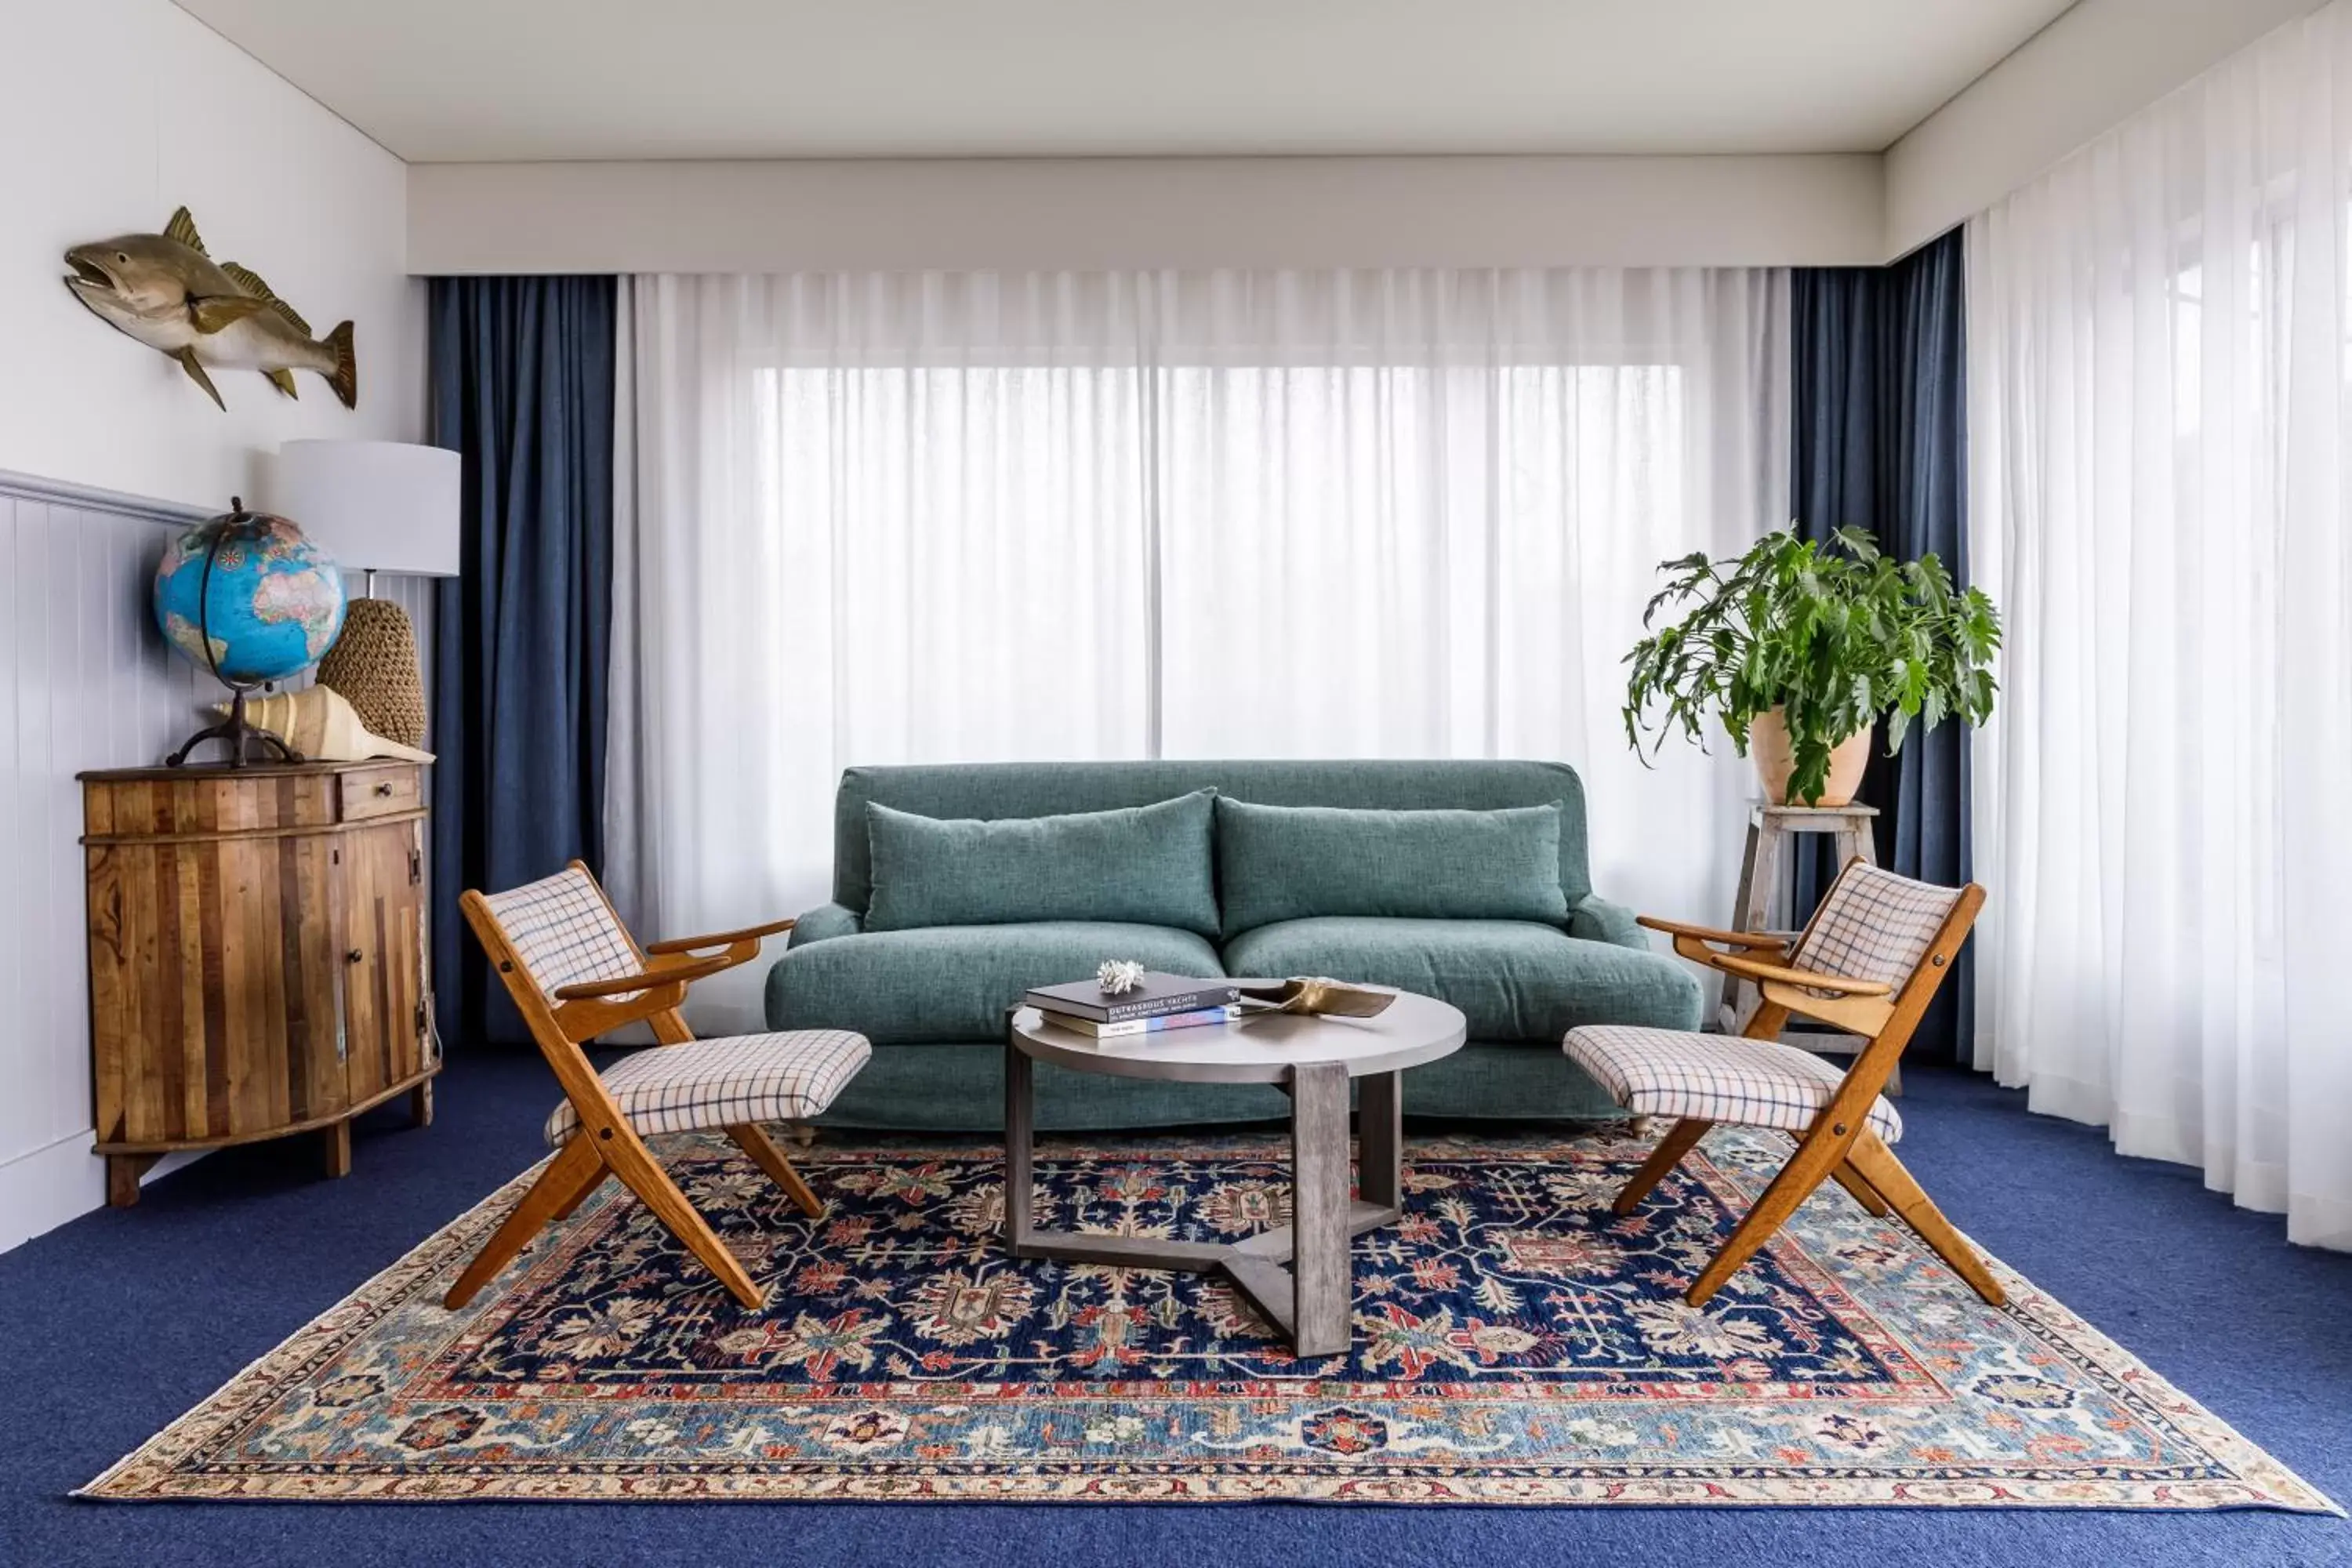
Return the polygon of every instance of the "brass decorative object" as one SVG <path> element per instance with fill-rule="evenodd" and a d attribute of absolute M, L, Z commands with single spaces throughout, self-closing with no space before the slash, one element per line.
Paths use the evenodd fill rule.
<path fill-rule="evenodd" d="M 1259 1005 L 1247 1016 L 1286 1014 L 1363 1018 L 1380 1016 L 1396 1000 L 1395 994 L 1319 977 L 1296 977 L 1273 984 L 1241 984 L 1239 988 L 1246 1001 Z"/>

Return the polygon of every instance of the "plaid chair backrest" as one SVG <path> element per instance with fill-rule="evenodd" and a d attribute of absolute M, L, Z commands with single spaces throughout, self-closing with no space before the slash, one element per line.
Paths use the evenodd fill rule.
<path fill-rule="evenodd" d="M 570 866 L 559 874 L 484 899 L 534 984 L 548 995 L 563 985 L 635 973 L 644 966 L 634 942 L 614 917 L 601 892 L 586 871 Z"/>
<path fill-rule="evenodd" d="M 1917 881 L 1857 860 L 1838 879 L 1790 962 L 1789 966 L 1846 978 L 1880 981 L 1899 990 L 1917 968 L 1937 931 L 1961 897 L 1961 890 Z"/>

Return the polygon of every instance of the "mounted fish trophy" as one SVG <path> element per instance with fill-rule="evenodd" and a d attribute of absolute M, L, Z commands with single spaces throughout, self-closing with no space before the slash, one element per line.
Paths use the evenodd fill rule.
<path fill-rule="evenodd" d="M 327 379 L 345 408 L 356 407 L 357 386 L 352 321 L 341 322 L 322 340 L 314 340 L 308 323 L 257 275 L 233 262 L 216 264 L 209 258 L 186 206 L 176 209 L 163 234 L 132 234 L 76 247 L 63 258 L 74 272 L 63 280 L 87 308 L 125 334 L 176 361 L 224 412 L 226 405 L 205 368 L 257 370 L 287 397 L 299 396 L 293 371 L 310 370 Z"/>

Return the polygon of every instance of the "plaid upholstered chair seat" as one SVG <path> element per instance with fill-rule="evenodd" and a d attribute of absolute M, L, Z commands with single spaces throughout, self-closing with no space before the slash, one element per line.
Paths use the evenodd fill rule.
<path fill-rule="evenodd" d="M 554 875 L 501 893 L 465 892 L 459 904 L 565 1094 L 543 1127 L 554 1155 L 444 1297 L 446 1307 L 461 1308 L 546 1226 L 562 1222 L 606 1181 L 617 1179 L 746 1307 L 758 1309 L 767 1294 L 667 1173 L 645 1139 L 665 1132 L 720 1131 L 809 1217 L 822 1215 L 823 1204 L 763 1129 L 764 1123 L 806 1120 L 823 1112 L 870 1058 L 869 1042 L 857 1033 L 823 1028 L 698 1040 L 678 1010 L 691 984 L 758 957 L 762 941 L 790 930 L 791 921 L 641 945 L 624 927 L 588 868 L 576 860 Z M 636 1023 L 648 1026 L 660 1045 L 633 1053 L 599 1073 L 583 1047 L 613 1030 Z"/>
<path fill-rule="evenodd" d="M 646 1136 L 753 1123 L 809 1120 L 822 1113 L 870 1058 L 870 1046 L 862 1035 L 838 1030 L 804 1030 L 706 1039 L 640 1050 L 610 1066 L 600 1076 L 604 1088 L 637 1132 Z M 545 1136 L 550 1147 L 562 1147 L 581 1126 L 577 1108 L 565 1098 L 545 1121 Z"/>
<path fill-rule="evenodd" d="M 1786 1163 L 1684 1295 L 1690 1306 L 1704 1306 L 1823 1182 L 1833 1180 L 1874 1216 L 1899 1215 L 1987 1301 L 2001 1304 L 2005 1290 L 1971 1246 L 1949 1225 L 1892 1151 L 1903 1130 L 1899 1114 L 1881 1091 L 1984 902 L 1982 887 L 1946 888 L 1899 876 L 1857 858 L 1851 860 L 1794 944 L 1775 934 L 1717 930 L 1643 916 L 1641 924 L 1670 934 L 1678 955 L 1758 985 L 1761 1000 L 1737 1037 L 1616 1026 L 1584 1026 L 1567 1031 L 1562 1048 L 1631 1114 L 1674 1120 L 1612 1205 L 1629 1215 L 1717 1124 L 1760 1127 L 1793 1133 L 1797 1143 Z M 1861 1050 L 1843 1068 L 1777 1038 L 1790 1016 L 1806 1016 L 1862 1039 Z"/>
<path fill-rule="evenodd" d="M 1587 1026 L 1570 1031 L 1565 1050 L 1625 1110 L 1637 1116 L 1692 1119 L 1804 1132 L 1840 1089 L 1845 1069 L 1811 1053 L 1780 1042 L 1633 1026 Z M 1889 1145 L 1899 1141 L 1903 1127 L 1896 1108 L 1882 1094 L 1866 1113 L 1870 1127 Z"/>

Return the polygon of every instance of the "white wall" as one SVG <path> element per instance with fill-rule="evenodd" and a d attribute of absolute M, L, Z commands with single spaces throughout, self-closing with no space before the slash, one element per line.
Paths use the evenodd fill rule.
<path fill-rule="evenodd" d="M 1874 155 L 1728 157 L 1205 158 L 415 164 L 409 169 L 409 269 L 422 275 L 523 272 L 769 272 L 791 270 L 1549 265 L 1821 265 L 1877 262 L 1885 234 L 1879 161 Z"/>
<path fill-rule="evenodd" d="M 78 771 L 152 762 L 194 727 L 211 682 L 167 651 L 149 622 L 144 589 L 170 526 L 191 513 L 221 510 L 233 490 L 253 494 L 257 456 L 290 437 L 333 435 L 417 439 L 423 432 L 424 286 L 404 275 L 405 172 L 398 161 L 163 0 L 0 0 L 0 1248 L 102 1203 L 102 1163 L 88 1152 L 92 1141 Z M 323 382 L 305 374 L 299 404 L 288 404 L 257 374 L 215 373 L 230 411 L 224 416 L 174 364 L 92 317 L 63 286 L 61 252 L 79 242 L 160 226 L 177 204 L 188 204 L 215 256 L 249 265 L 322 331 L 347 315 L 356 321 L 361 409 L 347 414 Z M 425 584 L 385 580 L 379 586 L 426 613 Z"/>
<path fill-rule="evenodd" d="M 0 840 L 0 989 L 10 1000 L 0 1027 L 0 1249 L 96 1207 L 103 1201 L 101 1162 L 93 1157 L 89 1058 L 80 792 L 73 774 L 87 768 L 152 763 L 207 718 L 200 710 L 224 695 L 215 680 L 164 646 L 149 621 L 146 595 L 161 549 L 185 514 L 146 502 L 117 501 L 0 479 L 0 818 L 13 826 Z M 376 591 L 402 604 L 415 622 L 429 668 L 435 586 L 429 579 L 380 575 Z M 284 1158 L 300 1180 L 315 1169 L 315 1144 L 298 1139 L 284 1145 Z M 177 1167 L 190 1156 L 173 1156 L 149 1178 Z"/>
<path fill-rule="evenodd" d="M 2315 10 L 2322 0 L 2078 0 L 2077 4 L 1895 143 L 1885 154 L 1885 258 L 1891 260 L 1990 206 L 2070 153 L 2280 25 Z"/>
<path fill-rule="evenodd" d="M 404 269 L 405 170 L 399 161 L 165 0 L 0 0 L 0 468 L 219 509 L 252 486 L 251 454 L 290 438 L 324 436 L 416 439 L 424 426 L 423 285 Z M 188 205 L 213 256 L 254 268 L 321 333 L 344 318 L 354 320 L 360 384 L 358 412 L 343 411 L 322 379 L 301 372 L 299 402 L 289 404 L 256 374 L 214 373 L 229 411 L 217 410 L 175 363 L 123 336 L 86 310 L 61 283 L 68 247 L 128 231 L 157 231 L 178 205 Z"/>

